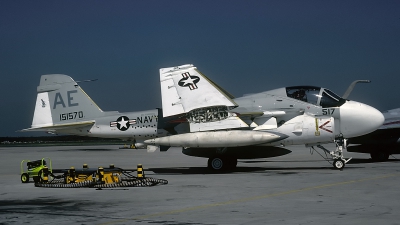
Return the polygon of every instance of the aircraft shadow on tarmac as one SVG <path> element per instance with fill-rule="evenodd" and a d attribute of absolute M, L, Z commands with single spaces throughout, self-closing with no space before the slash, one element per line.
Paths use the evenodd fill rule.
<path fill-rule="evenodd" d="M 115 148 L 105 149 L 107 148 L 102 149 L 104 148 L 78 148 L 80 149 L 76 148 L 78 149 L 66 149 L 56 150 L 59 151 L 66 151 L 70 152 L 77 151 L 101 151 L 99 152 L 114 151 L 115 153 L 116 149 Z"/>
<path fill-rule="evenodd" d="M 372 159 L 354 158 L 347 163 L 350 164 L 358 164 L 377 163 L 382 163 L 399 162 L 400 160 L 400 159 L 390 159 L 384 162 L 380 162 L 374 161 Z M 259 160 L 255 161 L 241 161 L 241 163 L 289 163 L 308 162 L 317 162 L 326 161 L 324 160 L 304 160 L 300 161 L 296 160 L 290 161 L 274 161 L 262 160 Z"/>
<path fill-rule="evenodd" d="M 360 159 L 354 158 L 349 162 L 347 163 L 350 164 L 359 164 L 376 163 L 391 163 L 400 162 L 400 160 L 398 159 L 388 159 L 387 161 L 381 162 L 374 161 L 371 159 Z"/>
<path fill-rule="evenodd" d="M 256 173 L 263 172 L 280 171 L 279 174 L 296 174 L 303 171 L 310 170 L 316 170 L 314 171 L 323 170 L 336 170 L 332 166 L 320 167 L 281 167 L 277 168 L 267 167 L 241 167 L 239 166 L 233 170 L 213 171 L 205 167 L 182 167 L 160 168 L 149 168 L 144 171 L 151 171 L 157 174 L 179 175 L 186 174 L 223 174 L 246 173 Z M 353 167 L 345 169 L 351 169 L 362 168 L 364 167 Z"/>
<path fill-rule="evenodd" d="M 83 212 L 84 208 L 92 208 L 98 206 L 98 203 L 92 203 L 91 201 L 83 200 L 76 201 L 74 200 L 66 200 L 54 198 L 48 198 L 23 199 L 13 200 L 0 200 L 0 214 L 11 214 L 17 212 L 25 212 L 30 214 L 28 215 L 38 214 L 55 215 L 64 216 L 76 212 Z M 40 209 L 40 212 L 36 211 Z"/>
<path fill-rule="evenodd" d="M 169 175 L 177 174 L 213 174 L 246 173 L 277 171 L 281 171 L 280 174 L 295 174 L 302 171 L 311 170 L 336 170 L 330 165 L 325 166 L 321 167 L 320 166 L 310 167 L 284 167 L 283 165 L 287 163 L 312 162 L 320 162 L 325 160 L 314 160 L 292 161 L 277 161 L 259 160 L 254 161 L 239 161 L 239 163 L 250 164 L 255 163 L 279 163 L 283 167 L 241 167 L 240 164 L 235 169 L 231 170 L 217 171 L 213 171 L 206 167 L 181 167 L 159 168 L 150 168 L 145 170 L 151 171 L 157 174 L 171 174 Z M 384 162 L 377 162 L 370 159 L 354 158 L 347 164 L 359 165 L 357 166 L 346 167 L 345 170 L 352 169 L 363 169 L 362 164 L 366 164 L 375 163 L 379 164 L 386 163 L 395 163 L 400 162 L 400 159 L 390 159 Z M 288 172 L 281 172 L 286 171 Z"/>

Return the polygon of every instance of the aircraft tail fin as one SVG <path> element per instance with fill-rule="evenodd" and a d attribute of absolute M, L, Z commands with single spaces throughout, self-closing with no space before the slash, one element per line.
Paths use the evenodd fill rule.
<path fill-rule="evenodd" d="M 21 131 L 54 131 L 60 129 L 66 129 L 75 127 L 79 127 L 91 125 L 95 122 L 92 119 L 103 115 L 103 112 L 91 98 L 83 91 L 76 81 L 67 75 L 55 74 L 49 75 L 41 75 L 40 83 L 37 89 L 37 97 L 33 119 L 31 127 Z"/>

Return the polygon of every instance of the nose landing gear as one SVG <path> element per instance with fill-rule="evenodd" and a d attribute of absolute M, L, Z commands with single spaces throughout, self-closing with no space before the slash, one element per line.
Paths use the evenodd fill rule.
<path fill-rule="evenodd" d="M 317 151 L 315 150 L 313 146 L 311 148 L 317 152 L 323 158 L 328 162 L 333 160 L 332 166 L 336 169 L 344 170 L 343 169 L 345 166 L 352 158 L 350 158 L 346 160 L 343 155 L 343 150 L 346 149 L 347 145 L 347 139 L 343 138 L 344 137 L 340 137 L 336 139 L 335 140 L 336 147 L 335 151 L 330 151 L 321 145 L 319 145 L 315 146 L 321 149 L 325 152 L 325 156 L 324 156 Z M 331 159 L 328 158 L 328 153 L 331 157 Z"/>

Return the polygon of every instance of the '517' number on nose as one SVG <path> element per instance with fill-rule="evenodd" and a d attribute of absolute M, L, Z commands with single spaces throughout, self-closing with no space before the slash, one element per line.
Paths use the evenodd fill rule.
<path fill-rule="evenodd" d="M 335 109 L 333 108 L 325 108 L 327 109 L 322 109 L 323 115 L 332 115 L 334 113 Z"/>

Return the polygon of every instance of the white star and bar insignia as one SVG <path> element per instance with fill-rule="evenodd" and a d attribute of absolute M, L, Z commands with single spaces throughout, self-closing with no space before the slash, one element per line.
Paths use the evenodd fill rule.
<path fill-rule="evenodd" d="M 128 117 L 124 116 L 121 116 L 115 121 L 110 122 L 110 127 L 116 127 L 120 130 L 122 131 L 126 131 L 131 125 L 136 124 L 136 119 L 131 119 L 131 121 Z"/>
<path fill-rule="evenodd" d="M 187 73 L 183 73 L 182 76 L 183 77 L 180 81 L 179 79 L 178 85 L 184 87 L 189 87 L 190 90 L 194 90 L 198 88 L 196 84 L 200 81 L 200 78 L 197 76 L 191 76 L 189 72 L 185 72 Z"/>

